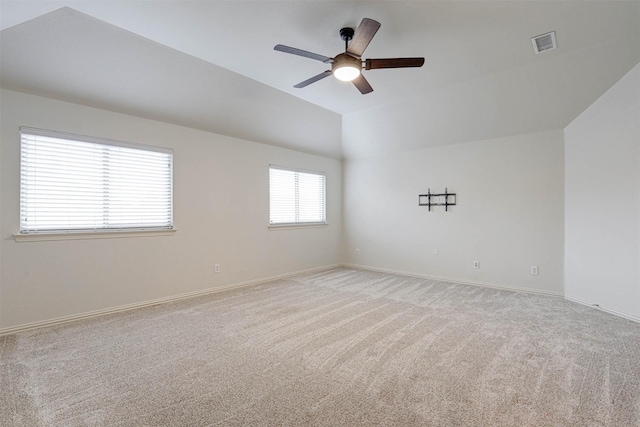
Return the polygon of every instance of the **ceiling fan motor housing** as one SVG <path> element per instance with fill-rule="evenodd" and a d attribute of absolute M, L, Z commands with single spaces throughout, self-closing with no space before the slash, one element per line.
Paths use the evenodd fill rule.
<path fill-rule="evenodd" d="M 348 66 L 360 69 L 362 68 L 362 60 L 347 53 L 343 53 L 336 56 L 333 61 L 332 67 L 332 71 L 343 66 Z"/>

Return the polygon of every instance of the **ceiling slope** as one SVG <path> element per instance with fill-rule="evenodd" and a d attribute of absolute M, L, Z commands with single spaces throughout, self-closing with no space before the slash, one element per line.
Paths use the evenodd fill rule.
<path fill-rule="evenodd" d="M 531 64 L 411 97 L 390 104 L 343 115 L 343 155 L 347 158 L 371 157 L 392 152 L 533 133 L 549 130 L 563 129 L 640 61 L 639 55 L 620 54 L 638 45 L 630 39 L 625 46 L 602 44 L 554 57 L 547 61 Z"/>
<path fill-rule="evenodd" d="M 340 115 L 228 70 L 162 45 L 69 8 L 65 7 L 1 31 L 0 85 L 4 88 L 105 109 L 268 144 L 335 158 L 341 158 L 341 119 Z"/>

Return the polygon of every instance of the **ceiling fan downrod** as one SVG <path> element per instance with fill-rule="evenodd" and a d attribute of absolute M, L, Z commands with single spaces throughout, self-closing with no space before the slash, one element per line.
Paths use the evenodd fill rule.
<path fill-rule="evenodd" d="M 340 30 L 340 35 L 341 39 L 345 41 L 345 52 L 347 52 L 348 48 L 349 41 L 353 39 L 355 33 L 354 29 L 349 27 L 345 27 Z"/>

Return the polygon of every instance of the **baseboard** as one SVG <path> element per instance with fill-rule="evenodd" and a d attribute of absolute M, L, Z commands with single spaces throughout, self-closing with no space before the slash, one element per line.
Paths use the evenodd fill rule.
<path fill-rule="evenodd" d="M 636 322 L 640 323 L 640 317 L 633 315 L 614 309 L 587 301 L 571 296 L 559 292 L 545 291 L 527 288 L 521 288 L 492 283 L 476 281 L 415 273 L 397 270 L 376 268 L 362 265 L 352 264 L 342 264 L 343 267 L 393 274 L 403 275 L 405 276 L 457 283 L 517 292 L 550 296 L 557 297 L 561 297 L 567 300 L 599 310 L 620 317 Z"/>
<path fill-rule="evenodd" d="M 493 283 L 446 277 L 423 274 L 398 270 L 384 269 L 376 268 L 362 265 L 352 264 L 342 264 L 342 266 L 349 268 L 379 272 L 433 280 L 483 287 L 510 291 L 557 297 L 564 297 L 563 293 L 550 291 L 546 291 L 528 288 L 524 288 L 516 287 Z"/>
<path fill-rule="evenodd" d="M 567 300 L 612 314 L 633 321 L 640 323 L 640 317 L 602 306 L 597 305 L 562 293 L 525 288 L 521 288 L 492 283 L 423 274 L 398 270 L 384 269 L 354 264 L 335 264 L 310 269 L 302 270 L 285 274 L 266 277 L 232 284 L 221 287 L 213 288 L 166 297 L 89 312 L 5 328 L 0 328 L 0 336 L 13 334 L 21 332 L 60 324 L 88 318 L 95 317 L 166 303 L 240 288 L 252 286 L 276 280 L 288 278 L 303 274 L 322 271 L 334 268 L 342 267 L 428 279 L 517 292 L 559 297 L 563 297 Z"/>
<path fill-rule="evenodd" d="M 617 310 L 613 309 L 594 303 L 583 300 L 582 299 L 567 295 L 564 295 L 565 299 L 591 308 L 606 312 L 610 314 L 614 315 L 636 322 L 640 323 L 640 317 L 633 315 Z"/>
<path fill-rule="evenodd" d="M 232 284 L 220 287 L 197 291 L 130 304 L 104 309 L 98 310 L 36 322 L 5 328 L 0 328 L 0 336 L 13 334 L 25 331 L 57 325 L 64 323 L 126 311 L 195 297 L 246 287 L 253 286 L 267 282 L 293 277 L 298 275 L 326 270 L 341 267 L 341 264 L 335 264 L 326 266 L 303 270 L 285 274 L 266 277 Z"/>

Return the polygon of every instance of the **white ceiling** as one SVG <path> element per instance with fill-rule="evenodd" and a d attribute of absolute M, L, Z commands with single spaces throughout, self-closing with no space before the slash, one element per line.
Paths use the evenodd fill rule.
<path fill-rule="evenodd" d="M 1 1 L 0 82 L 4 87 L 328 156 L 354 158 L 404 150 L 562 128 L 640 61 L 640 1 L 370 1 L 74 1 Z M 293 89 L 293 85 L 327 69 L 324 63 L 274 51 L 273 46 L 279 43 L 333 57 L 345 48 L 337 32 L 344 26 L 355 27 L 364 16 L 383 24 L 365 53 L 364 58 L 423 56 L 427 59 L 423 68 L 364 71 L 375 92 L 363 96 L 350 84 L 328 78 L 302 89 Z M 559 48 L 536 56 L 530 38 L 555 29 Z"/>

